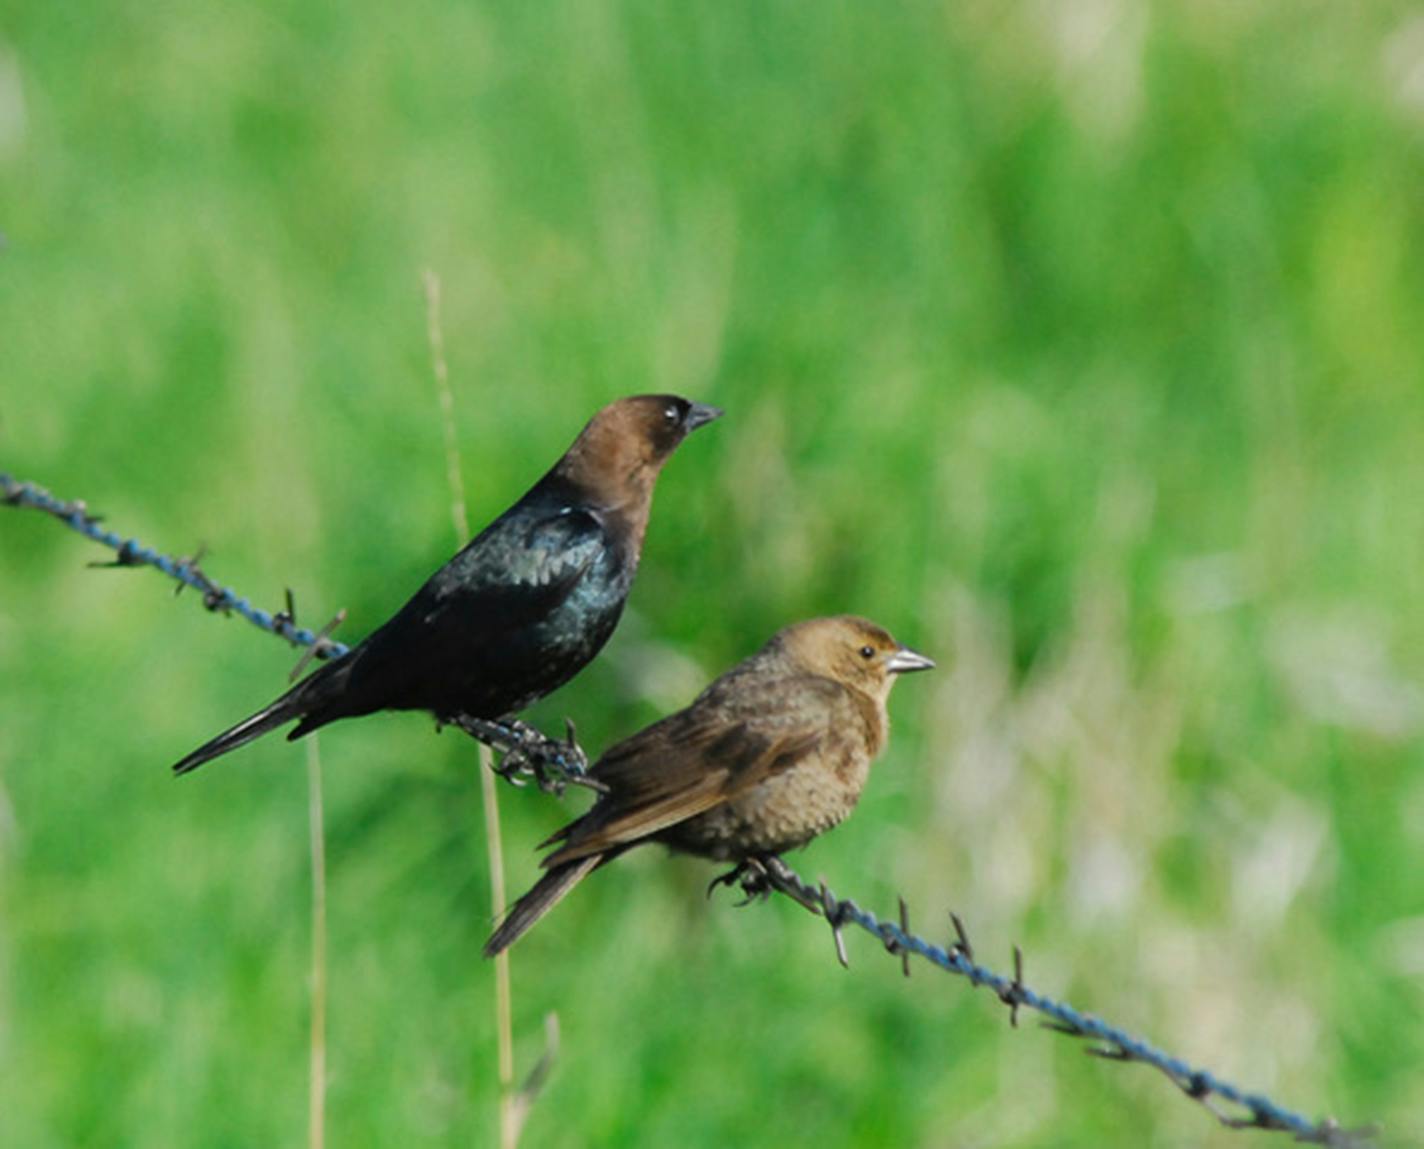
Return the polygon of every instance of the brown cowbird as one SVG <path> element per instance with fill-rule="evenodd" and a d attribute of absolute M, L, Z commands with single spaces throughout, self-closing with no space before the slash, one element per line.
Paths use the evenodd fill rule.
<path fill-rule="evenodd" d="M 634 846 L 654 840 L 677 850 L 743 866 L 805 844 L 847 817 L 858 800 L 871 763 L 888 739 L 887 699 L 898 673 L 933 667 L 932 660 L 902 646 L 882 627 L 855 616 L 813 619 L 784 628 L 759 651 L 710 684 L 689 707 L 650 726 L 608 750 L 590 772 L 605 789 L 589 812 L 556 833 L 544 845 L 562 843 L 541 862 L 549 872 L 515 905 L 484 947 L 490 957 L 509 947 L 590 872 Z"/>
<path fill-rule="evenodd" d="M 291 740 L 336 720 L 387 709 L 431 711 L 441 721 L 494 720 L 488 729 L 539 739 L 536 733 L 507 718 L 565 683 L 599 652 L 617 625 L 638 565 L 656 480 L 664 464 L 688 433 L 720 416 L 720 410 L 670 395 L 642 395 L 616 401 L 597 412 L 563 456 L 524 496 L 457 553 L 394 615 L 346 655 L 322 667 L 266 707 L 184 757 L 173 769 L 181 775 L 296 718 Z"/>

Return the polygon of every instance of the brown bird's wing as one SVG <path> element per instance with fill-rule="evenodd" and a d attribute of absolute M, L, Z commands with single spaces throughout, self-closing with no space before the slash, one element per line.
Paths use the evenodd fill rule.
<path fill-rule="evenodd" d="M 644 839 L 732 799 L 805 758 L 821 745 L 836 715 L 850 703 L 845 688 L 823 677 L 807 676 L 774 679 L 745 675 L 715 684 L 689 708 L 660 721 L 612 748 L 596 765 L 594 775 L 609 787 L 609 796 L 585 816 L 549 839 L 568 843 L 542 861 L 547 868 Z"/>

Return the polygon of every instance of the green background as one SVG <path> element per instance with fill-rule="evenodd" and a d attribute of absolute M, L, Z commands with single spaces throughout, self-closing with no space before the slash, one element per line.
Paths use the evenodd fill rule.
<path fill-rule="evenodd" d="M 207 544 L 209 572 L 272 609 L 290 585 L 309 625 L 346 606 L 350 641 L 396 607 L 455 547 L 420 274 L 437 271 L 470 513 L 483 524 L 543 472 L 599 404 L 626 393 L 671 389 L 727 408 L 666 470 L 628 616 L 603 658 L 531 716 L 552 729 L 570 713 L 593 751 L 677 706 L 788 620 L 846 610 L 869 614 L 941 664 L 895 691 L 896 733 L 854 818 L 792 861 L 886 914 L 903 891 L 923 930 L 943 939 L 951 905 L 998 968 L 1021 942 L 1032 983 L 1299 1110 L 1387 1123 L 1386 1144 L 1412 1144 L 1424 1130 L 1424 688 L 1424 21 L 1405 3 L 718 3 L 69 3 L 0 1 L 0 469 L 87 501 L 119 531 L 176 553 Z M 36 513 L 0 513 L 0 1139 L 7 1147 L 295 1145 L 305 1141 L 310 927 L 304 751 L 271 738 L 178 784 L 169 763 L 277 692 L 296 655 L 241 622 L 211 617 L 152 572 L 87 570 L 103 552 Z M 851 970 L 837 968 L 823 927 L 786 902 L 745 909 L 701 897 L 711 866 L 644 850 L 588 882 L 513 952 L 519 1072 L 539 1056 L 544 1013 L 558 1011 L 564 1043 L 524 1145 L 837 1146 L 1247 1145 L 1284 1137 L 1221 1131 L 1155 1073 L 1092 1061 L 1070 1040 L 1007 1021 L 991 997 L 925 968 L 908 982 L 869 938 L 851 938 Z M 484 842 L 472 745 L 417 715 L 385 715 L 323 732 L 330 879 L 330 1145 L 493 1145 L 497 1102 Z M 506 857 L 516 890 L 535 876 L 533 845 L 579 804 L 504 790 Z"/>

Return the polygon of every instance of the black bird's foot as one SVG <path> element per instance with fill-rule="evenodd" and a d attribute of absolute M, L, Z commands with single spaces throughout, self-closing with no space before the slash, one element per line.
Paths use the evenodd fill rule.
<path fill-rule="evenodd" d="M 717 887 L 738 885 L 743 895 L 742 900 L 735 904 L 739 907 L 768 898 L 772 890 L 767 859 L 751 856 L 741 861 L 731 870 L 712 879 L 707 888 L 706 895 L 709 899 Z"/>
<path fill-rule="evenodd" d="M 578 744 L 573 721 L 566 719 L 567 738 L 563 740 L 550 738 L 531 726 L 517 719 L 486 720 L 459 714 L 447 720 L 481 742 L 500 752 L 501 760 L 493 768 L 498 775 L 513 785 L 521 787 L 533 779 L 542 791 L 561 796 L 568 784 L 581 785 L 603 793 L 606 786 L 589 776 L 587 755 Z"/>
<path fill-rule="evenodd" d="M 519 742 L 506 752 L 496 771 L 514 785 L 523 785 L 531 776 L 542 791 L 561 796 L 567 785 L 580 785 L 600 793 L 607 793 L 607 786 L 590 776 L 587 755 L 577 741 L 573 719 L 565 718 L 566 738 L 562 740 L 551 738 L 524 723 L 513 720 L 507 724 L 515 728 Z"/>

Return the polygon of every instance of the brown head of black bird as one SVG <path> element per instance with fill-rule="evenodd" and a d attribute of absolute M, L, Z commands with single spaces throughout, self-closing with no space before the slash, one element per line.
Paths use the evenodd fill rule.
<path fill-rule="evenodd" d="M 672 395 L 632 396 L 605 407 L 589 422 L 550 474 L 570 486 L 585 504 L 596 507 L 625 523 L 635 550 L 639 549 L 649 516 L 654 487 L 664 465 L 689 433 L 721 416 L 722 410 Z"/>
<path fill-rule="evenodd" d="M 513 714 L 562 685 L 598 653 L 619 621 L 639 560 L 654 487 L 663 465 L 688 434 L 722 414 L 718 409 L 671 395 L 641 395 L 618 400 L 597 412 L 557 463 L 530 490 L 435 573 L 405 605 L 347 655 L 319 669 L 268 706 L 191 753 L 173 768 L 183 774 L 292 720 L 299 720 L 288 738 L 299 737 L 334 720 L 384 709 L 426 709 L 440 718 L 498 719 Z"/>

